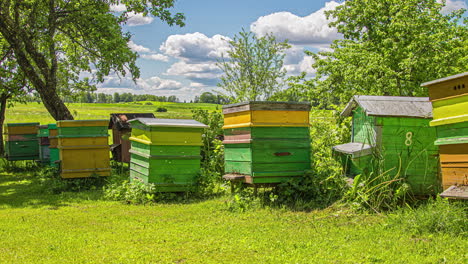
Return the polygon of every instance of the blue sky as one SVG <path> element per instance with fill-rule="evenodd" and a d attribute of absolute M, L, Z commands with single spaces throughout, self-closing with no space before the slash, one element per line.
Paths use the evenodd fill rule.
<path fill-rule="evenodd" d="M 121 78 L 114 75 L 108 76 L 103 84 L 98 85 L 98 92 L 112 93 L 117 92 L 145 93 L 159 95 L 175 95 L 180 99 L 189 101 L 203 92 L 217 90 L 216 84 L 221 73 L 215 63 L 228 48 L 227 41 L 244 28 L 253 32 L 259 36 L 272 32 L 278 40 L 288 39 L 292 47 L 287 51 L 284 66 L 290 76 L 305 71 L 311 76 L 315 73 L 311 66 L 313 59 L 304 55 L 304 49 L 316 51 L 327 49 L 332 40 L 340 37 L 336 30 L 329 27 L 323 12 L 334 8 L 344 1 L 302 0 L 239 0 L 235 1 L 217 0 L 177 0 L 173 11 L 184 13 L 186 26 L 181 28 L 176 26 L 171 27 L 155 18 L 144 17 L 134 14 L 123 28 L 133 34 L 129 47 L 140 55 L 137 63 L 142 73 L 135 85 L 129 76 Z M 466 7 L 465 0 L 448 0 L 447 8 L 452 9 Z M 124 6 L 113 6 L 115 12 L 123 11 Z"/>

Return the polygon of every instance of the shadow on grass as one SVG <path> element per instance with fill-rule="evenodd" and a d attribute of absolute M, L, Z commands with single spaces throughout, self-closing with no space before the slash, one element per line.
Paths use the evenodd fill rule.
<path fill-rule="evenodd" d="M 66 192 L 59 194 L 51 194 L 42 186 L 39 183 L 34 176 L 26 175 L 21 175 L 1 173 L 0 176 L 0 208 L 20 208 L 29 207 L 35 208 L 46 207 L 57 208 L 63 206 L 68 206 L 71 202 L 76 202 L 94 200 L 99 200 L 102 196 L 102 190 L 96 190 L 77 192 Z"/>

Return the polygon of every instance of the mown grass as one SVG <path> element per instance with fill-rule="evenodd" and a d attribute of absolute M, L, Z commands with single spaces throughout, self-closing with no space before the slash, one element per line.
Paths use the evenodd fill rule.
<path fill-rule="evenodd" d="M 132 102 L 128 103 L 109 104 L 79 103 L 74 103 L 66 104 L 76 119 L 84 120 L 85 119 L 110 119 L 110 113 L 152 113 L 159 118 L 171 118 L 192 119 L 192 110 L 197 109 L 214 110 L 221 109 L 221 105 L 210 104 L 180 103 L 158 102 Z M 18 104 L 11 108 L 7 109 L 5 123 L 24 122 L 39 122 L 42 124 L 53 123 L 54 120 L 47 111 L 42 103 L 29 103 L 25 104 Z M 166 108 L 168 112 L 155 112 L 160 107 Z"/>
<path fill-rule="evenodd" d="M 336 207 L 309 213 L 267 208 L 252 210 L 242 213 L 234 213 L 227 210 L 226 198 L 192 202 L 159 204 L 148 206 L 127 205 L 116 202 L 103 201 L 99 190 L 53 195 L 44 193 L 34 180 L 34 176 L 22 176 L 3 174 L 0 178 L 0 234 L 2 238 L 0 246 L 0 262 L 5 263 L 299 263 L 465 263 L 467 240 L 460 237 L 443 234 L 414 235 L 396 228 L 387 227 L 384 216 L 358 214 Z"/>

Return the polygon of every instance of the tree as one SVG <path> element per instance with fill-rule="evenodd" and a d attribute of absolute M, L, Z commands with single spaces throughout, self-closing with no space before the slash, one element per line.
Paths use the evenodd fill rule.
<path fill-rule="evenodd" d="M 286 72 L 283 68 L 284 50 L 290 47 L 286 41 L 278 43 L 273 35 L 270 34 L 263 37 L 257 37 L 253 33 L 243 31 L 235 35 L 233 40 L 229 41 L 230 49 L 225 56 L 216 64 L 223 72 L 220 83 L 217 85 L 229 94 L 231 102 L 263 100 L 268 100 L 273 93 L 281 88 L 283 84 Z"/>
<path fill-rule="evenodd" d="M 120 96 L 120 94 L 116 92 L 115 92 L 113 96 L 113 102 L 115 103 L 119 103 L 121 101 Z"/>
<path fill-rule="evenodd" d="M 468 37 L 467 18 L 463 23 L 461 20 L 464 9 L 445 15 L 441 11 L 442 5 L 433 0 L 350 0 L 341 5 L 334 10 L 327 13 L 328 17 L 335 20 L 329 26 L 335 26 L 342 35 L 344 39 L 335 40 L 331 46 L 332 51 L 318 52 L 318 54 L 308 53 L 316 59 L 313 67 L 318 71 L 315 79 L 312 98 L 320 98 L 326 104 L 347 102 L 353 94 L 380 95 L 418 96 L 427 96 L 427 89 L 420 87 L 420 83 L 462 72 L 468 71 Z"/>
<path fill-rule="evenodd" d="M 217 99 L 216 95 L 215 95 L 210 92 L 205 92 L 200 95 L 199 100 L 200 103 L 217 103 Z"/>
<path fill-rule="evenodd" d="M 130 12 L 157 17 L 169 24 L 183 26 L 184 16 L 179 13 L 172 15 L 169 9 L 173 7 L 174 0 L 36 0 L 24 1 L 18 0 L 0 1 L 0 34 L 9 44 L 13 51 L 15 59 L 34 89 L 38 92 L 45 106 L 49 112 L 56 120 L 73 119 L 72 115 L 58 95 L 59 88 L 66 89 L 69 85 L 80 82 L 79 74 L 83 71 L 87 71 L 93 74 L 97 82 L 102 82 L 105 76 L 113 72 L 122 75 L 131 74 L 134 79 L 139 78 L 139 71 L 135 63 L 137 56 L 127 45 L 131 34 L 122 32 L 121 25 L 127 21 Z M 110 12 L 110 5 L 123 4 L 127 9 L 119 15 Z"/>

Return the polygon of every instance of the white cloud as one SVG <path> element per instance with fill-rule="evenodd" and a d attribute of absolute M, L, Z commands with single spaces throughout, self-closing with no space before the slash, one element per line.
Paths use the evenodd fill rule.
<path fill-rule="evenodd" d="M 441 12 L 444 14 L 448 14 L 456 10 L 463 9 L 461 8 L 466 9 L 468 8 L 466 3 L 465 1 L 457 0 L 446 0 L 445 6 L 442 8 Z M 438 3 L 442 3 L 444 1 L 442 0 L 437 0 Z"/>
<path fill-rule="evenodd" d="M 135 43 L 131 40 L 127 43 L 128 47 L 132 50 L 136 52 L 139 52 L 148 53 L 152 51 L 150 49 L 145 47 L 141 45 L 139 45 Z"/>
<path fill-rule="evenodd" d="M 201 83 L 195 82 L 191 82 L 190 85 L 190 87 L 197 88 L 204 88 L 208 86 L 206 85 Z"/>
<path fill-rule="evenodd" d="M 215 61 L 220 58 L 222 54 L 226 52 L 229 48 L 229 43 L 228 45 L 229 38 L 221 35 L 215 35 L 211 38 L 199 32 L 180 35 L 170 35 L 167 39 L 160 47 L 160 49 L 164 54 L 178 58 L 188 62 L 196 62 Z"/>
<path fill-rule="evenodd" d="M 148 24 L 152 23 L 154 19 L 153 17 L 146 16 L 142 16 L 144 15 L 140 13 L 129 12 L 127 14 L 129 18 L 127 21 L 127 25 L 130 26 L 136 26 Z"/>
<path fill-rule="evenodd" d="M 169 57 L 162 54 L 144 54 L 140 57 L 142 58 L 151 60 L 167 62 L 169 61 Z"/>
<path fill-rule="evenodd" d="M 121 12 L 126 11 L 126 6 L 123 4 L 120 4 L 116 5 L 110 5 L 110 11 L 115 12 Z"/>
<path fill-rule="evenodd" d="M 335 27 L 331 29 L 328 25 L 329 21 L 326 17 L 324 12 L 328 10 L 332 10 L 341 4 L 334 1 L 326 2 L 324 7 L 309 15 L 304 17 L 300 17 L 289 12 L 280 12 L 261 17 L 251 24 L 250 29 L 253 32 L 257 35 L 262 36 L 271 33 L 279 40 L 282 41 L 288 39 L 290 43 L 305 45 L 314 45 L 333 42 L 331 41 L 340 37 Z"/>
<path fill-rule="evenodd" d="M 212 86 L 216 86 L 219 76 L 220 78 L 221 73 L 220 69 L 213 63 L 205 63 L 189 64 L 184 61 L 180 61 L 175 63 L 166 71 L 165 75 L 169 75 L 182 76 L 196 83 L 200 83 L 204 85 Z"/>

